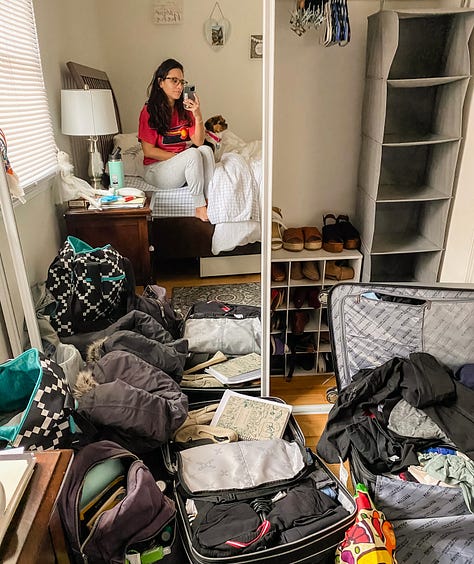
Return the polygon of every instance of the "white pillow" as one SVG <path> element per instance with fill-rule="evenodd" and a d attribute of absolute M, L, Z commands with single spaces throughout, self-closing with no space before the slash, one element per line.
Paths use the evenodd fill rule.
<path fill-rule="evenodd" d="M 120 133 L 115 135 L 113 140 L 114 144 L 114 148 L 120 146 L 122 150 L 122 153 L 127 151 L 130 149 L 135 148 L 140 145 L 138 138 L 138 133 Z"/>
<path fill-rule="evenodd" d="M 137 137 L 137 133 L 122 133 L 114 136 L 114 148 L 120 145 L 125 176 L 134 176 L 143 177 L 144 170 L 143 159 L 144 157 L 142 149 Z"/>

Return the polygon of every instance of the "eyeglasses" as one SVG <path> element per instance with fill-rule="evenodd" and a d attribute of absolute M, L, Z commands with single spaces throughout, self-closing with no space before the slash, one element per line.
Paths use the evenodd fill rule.
<path fill-rule="evenodd" d="M 164 81 L 165 80 L 170 80 L 175 86 L 179 84 L 184 87 L 184 86 L 189 83 L 186 80 L 177 78 L 178 77 L 165 77 Z"/>

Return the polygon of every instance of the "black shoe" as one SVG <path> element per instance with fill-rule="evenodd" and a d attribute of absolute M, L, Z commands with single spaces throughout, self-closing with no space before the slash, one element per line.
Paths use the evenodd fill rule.
<path fill-rule="evenodd" d="M 344 248 L 351 250 L 360 248 L 360 234 L 358 230 L 349 222 L 349 217 L 346 215 L 338 215 L 336 224 L 339 228 L 340 235 L 342 236 Z"/>

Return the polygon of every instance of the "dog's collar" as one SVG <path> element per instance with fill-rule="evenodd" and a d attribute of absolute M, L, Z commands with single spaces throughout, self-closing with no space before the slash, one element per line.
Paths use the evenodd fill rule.
<path fill-rule="evenodd" d="M 207 133 L 211 139 L 213 139 L 216 143 L 220 143 L 221 142 L 221 138 L 219 137 L 214 133 L 208 130 L 207 129 Z"/>

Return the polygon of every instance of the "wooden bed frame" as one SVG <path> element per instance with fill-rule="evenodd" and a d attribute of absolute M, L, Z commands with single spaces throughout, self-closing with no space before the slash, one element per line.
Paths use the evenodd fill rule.
<path fill-rule="evenodd" d="M 227 274 L 240 274 L 256 272 L 260 272 L 260 265 L 259 256 L 261 247 L 259 243 L 237 247 L 234 251 L 213 255 L 211 251 L 212 236 L 214 231 L 214 226 L 193 217 L 175 217 L 171 218 L 152 218 L 149 233 L 150 244 L 154 247 L 154 261 L 173 259 L 205 258 L 201 265 L 201 276 L 207 276 Z M 70 73 L 75 88 L 82 88 L 86 85 L 90 88 L 111 89 L 113 98 L 119 131 L 122 132 L 120 115 L 115 95 L 113 89 L 106 73 L 102 71 L 73 62 L 68 62 L 67 67 Z M 98 143 L 99 148 L 105 163 L 111 150 L 113 142 L 113 135 L 100 136 Z M 209 268 L 210 262 L 215 259 L 224 259 L 220 261 L 215 260 L 216 265 L 220 264 L 217 269 Z M 240 261 L 228 257 L 241 256 Z M 244 256 L 249 256 L 249 261 L 242 260 Z M 204 269 L 203 264 L 208 265 Z"/>

